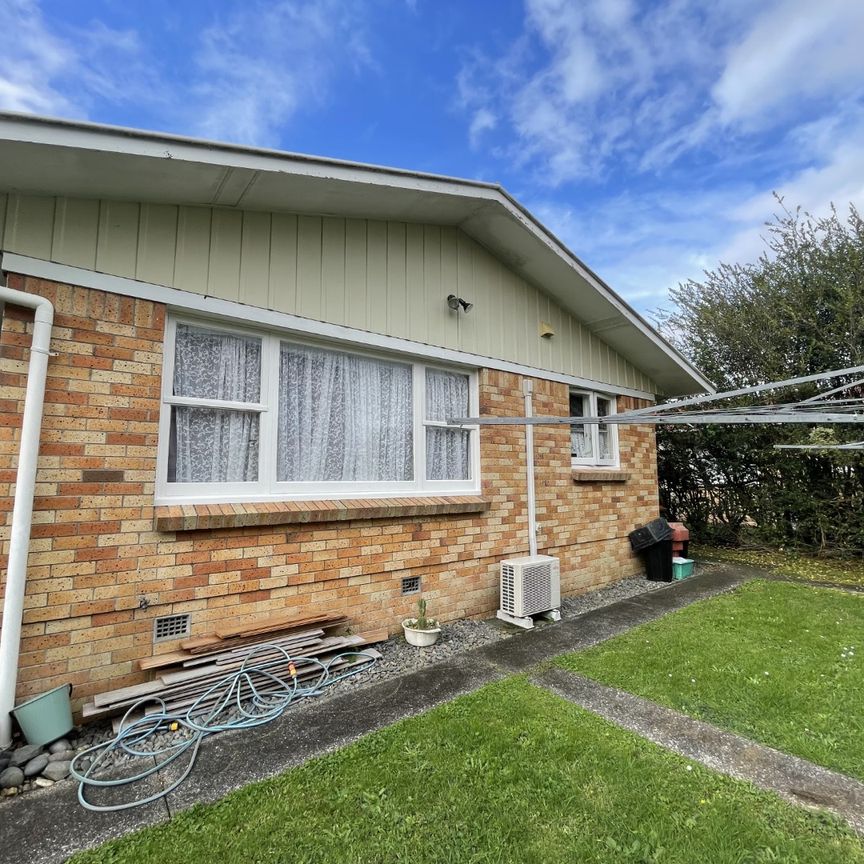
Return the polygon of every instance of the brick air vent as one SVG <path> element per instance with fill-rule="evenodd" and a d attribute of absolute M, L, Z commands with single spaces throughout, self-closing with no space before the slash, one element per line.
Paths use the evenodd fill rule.
<path fill-rule="evenodd" d="M 406 577 L 401 580 L 401 591 L 402 595 L 411 595 L 420 593 L 420 576 L 415 576 L 413 577 Z"/>
<path fill-rule="evenodd" d="M 155 643 L 181 638 L 190 635 L 190 614 L 177 614 L 179 615 L 161 616 L 154 620 L 153 640 Z"/>

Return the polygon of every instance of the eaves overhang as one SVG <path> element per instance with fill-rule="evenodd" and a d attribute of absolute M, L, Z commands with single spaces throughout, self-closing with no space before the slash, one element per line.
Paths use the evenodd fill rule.
<path fill-rule="evenodd" d="M 208 206 L 449 225 L 458 227 L 517 273 L 559 302 L 601 339 L 655 382 L 661 394 L 671 396 L 714 390 L 710 382 L 648 323 L 526 209 L 499 185 L 425 173 L 89 123 L 0 112 L 0 192 Z"/>

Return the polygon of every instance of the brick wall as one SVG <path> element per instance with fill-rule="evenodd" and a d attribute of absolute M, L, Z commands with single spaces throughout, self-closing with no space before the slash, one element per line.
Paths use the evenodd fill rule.
<path fill-rule="evenodd" d="M 486 427 L 481 434 L 484 513 L 356 520 L 299 525 L 253 526 L 169 533 L 155 531 L 153 503 L 165 309 L 158 304 L 10 274 L 9 286 L 44 296 L 55 304 L 55 327 L 48 376 L 29 568 L 18 693 L 21 698 L 65 682 L 73 682 L 76 704 L 96 692 L 141 681 L 135 660 L 177 647 L 171 642 L 152 645 L 152 618 L 171 613 L 191 612 L 194 633 L 207 633 L 216 621 L 241 615 L 344 610 L 359 628 L 386 627 L 395 632 L 416 599 L 400 595 L 402 577 L 420 576 L 430 610 L 444 621 L 493 613 L 498 604 L 498 563 L 503 556 L 527 553 L 523 427 Z M 657 515 L 656 463 L 652 428 L 620 427 L 621 467 L 631 474 L 627 482 L 574 483 L 569 456 L 569 430 L 565 426 L 535 428 L 539 551 L 561 557 L 563 593 L 576 593 L 639 572 L 625 536 L 633 527 Z M 32 315 L 7 307 L 0 342 L 0 507 L 5 510 L 2 563 L 4 580 Z M 503 416 L 522 414 L 521 376 L 484 368 L 480 377 L 481 413 Z M 567 415 L 567 385 L 536 379 L 535 413 Z M 635 406 L 633 400 L 619 398 L 619 409 Z"/>

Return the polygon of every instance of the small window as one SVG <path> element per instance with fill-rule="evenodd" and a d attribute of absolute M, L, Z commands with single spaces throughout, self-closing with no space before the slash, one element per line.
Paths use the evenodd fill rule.
<path fill-rule="evenodd" d="M 599 423 L 572 423 L 571 428 L 571 457 L 574 465 L 601 465 L 606 466 L 618 464 L 617 430 L 615 424 L 607 424 Z M 616 405 L 614 397 L 590 393 L 570 391 L 570 417 L 606 417 L 616 413 Z"/>

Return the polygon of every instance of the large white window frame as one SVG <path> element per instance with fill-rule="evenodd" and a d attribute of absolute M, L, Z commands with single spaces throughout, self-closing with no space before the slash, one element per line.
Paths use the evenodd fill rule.
<path fill-rule="evenodd" d="M 572 465 L 581 467 L 590 466 L 607 468 L 612 467 L 619 468 L 620 460 L 617 424 L 605 424 L 604 428 L 608 431 L 611 456 L 606 459 L 600 457 L 599 423 L 586 423 L 584 424 L 572 424 L 584 426 L 591 442 L 592 448 L 592 457 L 578 457 L 571 452 Z M 609 415 L 617 414 L 617 401 L 616 396 L 612 394 L 590 391 L 586 391 L 570 388 L 570 397 L 576 396 L 583 399 L 583 416 L 600 416 L 598 408 L 598 399 L 603 400 L 609 404 Z"/>
<path fill-rule="evenodd" d="M 469 478 L 460 480 L 426 480 L 426 427 L 443 425 L 426 419 L 426 368 L 468 376 L 470 415 L 479 415 L 478 369 L 426 361 L 408 355 L 365 350 L 343 343 L 313 339 L 294 332 L 252 328 L 218 319 L 201 318 L 180 314 L 169 314 L 166 319 L 155 498 L 155 504 L 235 503 L 262 501 L 444 496 L 450 494 L 479 493 L 481 488 L 479 427 L 469 427 Z M 277 482 L 277 449 L 280 347 L 282 343 L 303 345 L 405 365 L 412 367 L 413 435 L 413 480 L 396 482 Z M 258 480 L 249 482 L 193 483 L 168 482 L 169 447 L 172 406 L 206 407 L 259 413 Z M 251 404 L 173 396 L 176 332 L 178 323 L 261 340 L 261 403 Z"/>

